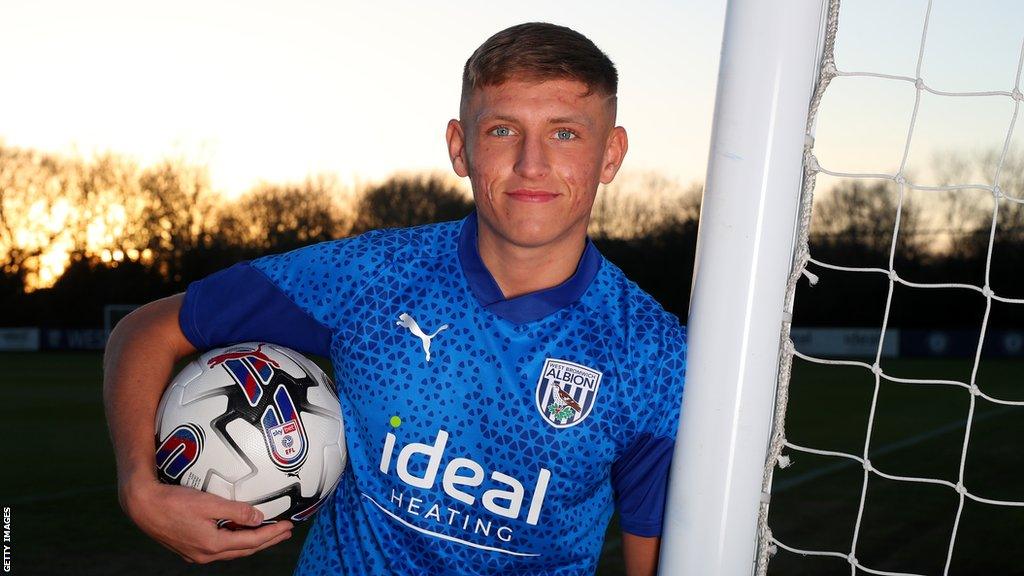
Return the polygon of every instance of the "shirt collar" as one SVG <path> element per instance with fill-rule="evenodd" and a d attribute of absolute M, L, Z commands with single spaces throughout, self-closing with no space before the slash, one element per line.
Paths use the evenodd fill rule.
<path fill-rule="evenodd" d="M 480 257 L 477 240 L 478 236 L 477 213 L 473 212 L 463 222 L 458 241 L 458 254 L 461 266 L 474 297 L 485 309 L 515 324 L 521 324 L 541 319 L 577 301 L 585 292 L 596 275 L 601 265 L 601 256 L 589 238 L 574 274 L 564 282 L 556 286 L 507 299 L 503 295 L 498 285 Z"/>

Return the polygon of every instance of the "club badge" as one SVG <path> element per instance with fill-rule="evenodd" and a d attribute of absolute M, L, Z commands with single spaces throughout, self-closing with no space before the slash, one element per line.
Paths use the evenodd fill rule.
<path fill-rule="evenodd" d="M 599 388 L 602 377 L 601 372 L 585 366 L 564 360 L 547 358 L 545 362 L 536 389 L 536 407 L 544 419 L 555 428 L 567 428 L 580 423 L 591 413 Z"/>

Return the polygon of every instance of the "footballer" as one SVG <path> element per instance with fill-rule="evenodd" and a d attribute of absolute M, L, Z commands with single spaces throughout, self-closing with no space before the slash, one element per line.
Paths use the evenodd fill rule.
<path fill-rule="evenodd" d="M 627 132 L 616 124 L 617 71 L 609 58 L 584 36 L 566 27 L 528 22 L 496 33 L 475 51 L 465 65 L 459 119 L 447 123 L 447 148 L 455 174 L 470 179 L 477 210 L 464 220 L 404 229 L 381 230 L 238 264 L 190 285 L 187 292 L 148 304 L 117 325 L 105 356 L 105 403 L 116 454 L 121 505 L 142 530 L 189 561 L 204 562 L 249 555 L 290 537 L 292 526 L 287 520 L 266 526 L 253 506 L 157 481 L 152 430 L 156 408 L 175 361 L 196 351 L 244 341 L 266 341 L 331 358 L 344 420 L 350 461 L 337 489 L 318 514 L 303 547 L 295 574 L 504 574 L 570 575 L 594 573 L 610 516 L 618 509 L 628 574 L 653 574 L 656 570 L 668 472 L 677 427 L 684 377 L 685 329 L 600 254 L 585 235 L 597 189 L 614 178 L 627 151 Z M 215 527 L 219 518 L 250 526 L 252 530 L 228 531 Z"/>

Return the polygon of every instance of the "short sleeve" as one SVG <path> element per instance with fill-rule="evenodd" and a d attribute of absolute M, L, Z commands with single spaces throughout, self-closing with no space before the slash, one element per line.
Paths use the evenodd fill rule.
<path fill-rule="evenodd" d="M 267 341 L 312 354 L 328 356 L 331 337 L 331 331 L 298 306 L 263 274 L 245 261 L 189 284 L 179 316 L 179 324 L 186 338 L 198 349 L 202 350 L 245 341 Z"/>
<path fill-rule="evenodd" d="M 337 329 L 347 320 L 351 304 L 393 261 L 394 252 L 402 247 L 402 239 L 397 235 L 382 231 L 373 231 L 356 237 L 317 244 L 289 252 L 264 257 L 253 261 L 252 266 L 263 274 L 300 308 L 322 325 Z"/>
<path fill-rule="evenodd" d="M 622 530 L 636 536 L 653 537 L 661 534 L 670 468 L 675 445 L 685 373 L 686 334 L 684 327 L 674 326 L 658 345 L 645 349 L 646 355 L 641 360 L 650 368 L 641 371 L 645 389 L 653 394 L 646 398 L 638 433 L 612 465 L 611 479 Z"/>
<path fill-rule="evenodd" d="M 235 265 L 191 284 L 187 289 L 179 320 L 182 330 L 191 343 L 200 349 L 252 340 L 272 342 L 311 354 L 328 356 L 332 337 L 346 317 L 350 302 L 384 269 L 395 246 L 381 232 L 371 232 L 354 238 L 321 243 Z"/>
<path fill-rule="evenodd" d="M 651 537 L 660 535 L 667 489 L 667 480 L 675 440 L 645 434 L 634 443 L 629 450 L 613 464 L 611 477 L 620 517 L 620 525 L 623 531 L 639 536 Z"/>

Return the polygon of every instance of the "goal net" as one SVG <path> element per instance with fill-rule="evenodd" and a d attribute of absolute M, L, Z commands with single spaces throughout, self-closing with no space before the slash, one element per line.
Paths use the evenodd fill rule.
<path fill-rule="evenodd" d="M 1024 7 L 1016 3 L 921 0 L 911 2 L 787 0 L 766 8 L 755 1 L 733 0 L 729 5 L 691 308 L 688 380 L 673 472 L 661 565 L 663 574 L 1004 574 L 1024 566 L 1016 540 L 1024 523 L 1024 418 L 1024 365 L 1019 360 L 1024 319 L 1024 267 L 1024 127 L 1018 127 L 1024 49 Z M 846 350 L 815 346 L 792 326 L 855 326 L 844 334 L 860 341 Z"/>

